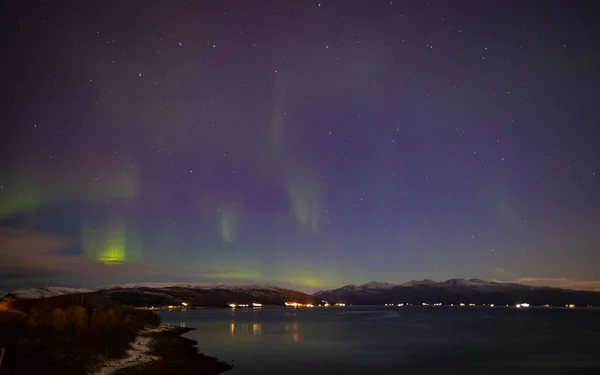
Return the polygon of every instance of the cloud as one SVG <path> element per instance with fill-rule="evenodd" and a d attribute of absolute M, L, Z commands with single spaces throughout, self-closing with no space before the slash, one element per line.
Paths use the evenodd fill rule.
<path fill-rule="evenodd" d="M 527 285 L 536 286 L 547 286 L 566 289 L 580 290 L 600 292 L 600 281 L 582 281 L 571 278 L 548 278 L 526 277 L 521 277 L 517 279 L 509 281 L 502 281 L 507 282 Z"/>
<path fill-rule="evenodd" d="M 201 270 L 194 268 L 178 268 L 165 266 L 157 267 L 141 263 L 123 263 L 116 266 L 111 266 L 91 260 L 79 254 L 66 254 L 62 252 L 66 249 L 76 245 L 78 240 L 72 237 L 17 229 L 0 227 L 0 280 L 4 283 L 14 283 L 20 280 L 26 281 L 55 279 L 76 277 L 87 278 L 100 277 L 105 280 L 125 277 L 131 279 L 170 277 L 174 275 L 183 276 L 209 276 L 232 272 L 231 270 L 224 271 L 218 270 Z"/>
<path fill-rule="evenodd" d="M 507 272 L 504 268 L 500 267 L 494 267 L 492 268 L 492 272 L 493 272 L 497 274 L 506 274 Z"/>

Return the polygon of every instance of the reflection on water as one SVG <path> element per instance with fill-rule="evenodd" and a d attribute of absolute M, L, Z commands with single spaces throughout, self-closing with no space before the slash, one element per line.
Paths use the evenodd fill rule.
<path fill-rule="evenodd" d="M 288 341 L 291 339 L 293 342 L 297 342 L 300 340 L 299 325 L 297 321 L 296 321 L 291 325 L 285 324 L 284 326 L 284 330 L 286 334 L 285 336 L 285 340 Z"/>
<path fill-rule="evenodd" d="M 253 323 L 253 335 L 255 335 L 256 336 L 261 334 L 262 330 L 262 325 L 259 323 Z"/>
<path fill-rule="evenodd" d="M 238 323 L 234 320 L 231 320 L 228 325 L 229 336 L 231 337 L 238 336 L 236 337 L 245 336 L 259 336 L 262 334 L 263 324 L 258 322 L 251 323 L 251 331 L 250 328 L 250 323 Z M 290 324 L 284 323 L 283 325 L 284 337 L 285 341 L 289 341 L 297 343 L 301 340 L 300 331 L 300 325 L 298 321 L 295 321 Z M 180 327 L 186 327 L 186 321 L 180 321 Z M 275 328 L 277 324 L 270 324 L 269 327 Z M 171 325 L 168 322 L 167 325 Z"/>
<path fill-rule="evenodd" d="M 386 375 L 398 373 L 426 375 L 432 374 L 509 375 L 555 374 L 542 366 L 549 366 L 558 374 L 600 374 L 600 352 L 596 341 L 600 334 L 600 312 L 586 311 L 539 309 L 443 309 L 407 308 L 389 309 L 358 307 L 341 309 L 299 309 L 292 312 L 288 309 L 233 310 L 197 310 L 160 312 L 165 324 L 188 326 L 198 329 L 185 335 L 197 341 L 199 351 L 235 363 L 230 375 L 304 375 L 308 373 L 329 373 L 349 375 Z"/>
<path fill-rule="evenodd" d="M 250 335 L 249 324 L 245 323 L 238 324 L 234 321 L 229 322 L 229 332 L 230 336 L 238 335 Z M 252 329 L 251 336 L 260 336 L 262 332 L 262 323 L 252 323 Z"/>

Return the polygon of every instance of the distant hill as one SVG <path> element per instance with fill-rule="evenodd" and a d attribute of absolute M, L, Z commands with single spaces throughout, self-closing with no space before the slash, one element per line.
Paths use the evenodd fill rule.
<path fill-rule="evenodd" d="M 462 303 L 512 305 L 519 303 L 528 303 L 534 305 L 541 305 L 548 304 L 558 306 L 563 306 L 567 304 L 600 306 L 600 293 L 596 292 L 577 291 L 546 287 L 536 287 L 518 284 L 492 282 L 479 279 L 452 279 L 441 282 L 426 280 L 416 280 L 401 284 L 395 284 L 376 282 L 371 282 L 361 285 L 348 285 L 337 289 L 318 292 L 313 295 L 317 298 L 331 302 L 340 302 L 357 305 L 380 305 L 388 303 L 406 303 L 417 304 L 428 303 L 457 304 Z"/>
<path fill-rule="evenodd" d="M 287 302 L 310 303 L 315 303 L 316 299 L 308 294 L 267 284 L 244 285 L 224 284 L 185 284 L 159 283 L 157 284 L 128 284 L 101 288 L 94 290 L 86 290 L 67 288 L 56 288 L 50 287 L 15 291 L 6 295 L 8 299 L 2 303 L 8 303 L 22 311 L 28 311 L 33 305 L 38 304 L 43 300 L 43 304 L 58 307 L 80 303 L 92 307 L 119 305 L 138 307 L 163 306 L 174 305 L 180 306 L 184 302 L 195 307 L 227 307 L 230 303 L 241 304 L 251 304 L 256 302 L 266 305 L 283 305 Z"/>
<path fill-rule="evenodd" d="M 462 303 L 512 305 L 525 302 L 534 305 L 550 304 L 556 306 L 563 306 L 567 304 L 600 306 L 600 293 L 569 290 L 547 287 L 536 287 L 517 284 L 492 282 L 479 279 L 452 279 L 441 282 L 426 279 L 397 284 L 372 281 L 362 285 L 349 285 L 336 289 L 318 292 L 312 295 L 267 284 L 187 284 L 165 283 L 129 284 L 103 287 L 93 290 L 58 287 L 50 287 L 15 291 L 6 295 L 7 300 L 0 302 L 0 310 L 28 312 L 34 305 L 41 304 L 51 307 L 61 307 L 79 304 L 89 307 L 116 306 L 121 305 L 137 307 L 180 305 L 184 302 L 193 307 L 227 307 L 230 303 L 243 304 L 260 303 L 264 305 L 283 305 L 287 302 L 292 302 L 317 304 L 322 300 L 334 303 L 340 302 L 357 305 L 381 305 L 389 303 L 406 303 L 417 304 L 428 303 L 457 304 Z"/>
<path fill-rule="evenodd" d="M 7 294 L 9 296 L 15 296 L 22 299 L 41 298 L 53 297 L 62 295 L 75 294 L 86 293 L 92 291 L 88 289 L 77 288 L 59 287 L 43 287 L 41 288 L 27 289 L 17 290 Z"/>

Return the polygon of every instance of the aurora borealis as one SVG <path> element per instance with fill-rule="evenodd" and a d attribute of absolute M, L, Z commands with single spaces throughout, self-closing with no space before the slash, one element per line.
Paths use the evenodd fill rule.
<path fill-rule="evenodd" d="M 73 2 L 15 2 L 3 4 L 2 19 L 8 30 L 3 45 L 3 117 L 0 138 L 0 277 L 5 285 L 90 285 L 145 281 L 206 281 L 267 282 L 309 290 L 375 280 L 395 282 L 426 278 L 476 277 L 560 285 L 600 281 L 600 148 L 597 144 L 600 88 L 599 31 L 588 5 L 559 2 L 523 4 L 519 2 L 415 2 L 389 1 L 303 2 L 104 1 Z"/>

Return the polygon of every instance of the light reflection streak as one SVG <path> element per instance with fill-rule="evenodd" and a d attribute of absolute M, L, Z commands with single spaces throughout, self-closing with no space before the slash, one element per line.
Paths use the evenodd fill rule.
<path fill-rule="evenodd" d="M 291 326 L 287 324 L 284 325 L 284 332 L 286 332 L 285 337 L 286 335 L 286 340 L 290 338 L 291 336 L 292 341 L 295 342 L 299 342 L 300 340 L 299 324 L 295 321 Z"/>
<path fill-rule="evenodd" d="M 248 335 L 250 334 L 250 329 L 249 324 L 246 323 L 236 324 L 235 321 L 231 321 L 229 325 L 229 330 L 230 336 L 234 336 L 237 330 L 238 336 L 240 333 Z M 252 323 L 252 336 L 260 336 L 262 333 L 262 323 Z"/>

